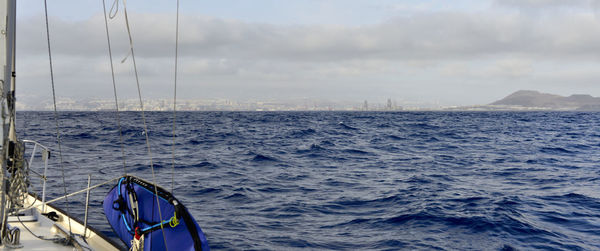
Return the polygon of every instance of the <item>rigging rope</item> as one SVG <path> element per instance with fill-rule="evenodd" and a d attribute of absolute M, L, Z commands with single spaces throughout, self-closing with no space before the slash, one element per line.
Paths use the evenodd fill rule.
<path fill-rule="evenodd" d="M 158 191 L 156 181 L 156 177 L 153 164 L 153 161 L 146 120 L 145 116 L 143 103 L 138 73 L 135 57 L 133 40 L 132 38 L 128 16 L 127 8 L 126 6 L 127 0 L 123 0 L 123 9 L 127 31 L 130 45 L 130 53 L 132 60 L 134 71 L 138 94 L 140 105 L 142 119 L 147 148 L 150 164 L 154 186 L 155 191 L 155 195 L 160 221 L 163 222 L 161 209 L 158 195 Z M 165 244 L 165 247 L 168 247 L 166 237 L 164 230 L 163 224 L 161 224 L 161 230 Z"/>
<path fill-rule="evenodd" d="M 124 175 L 128 174 L 127 173 L 126 168 L 126 161 L 124 149 L 124 142 L 123 138 L 122 127 L 120 121 L 119 109 L 117 91 L 115 77 L 114 68 L 110 38 L 106 11 L 106 7 L 105 0 L 103 0 L 103 9 L 106 33 L 107 41 L 111 72 L 113 88 L 114 93 L 116 113 L 116 117 L 119 133 L 121 153 L 122 153 L 123 171 Z M 118 12 L 118 0 L 116 0 L 113 4 L 112 10 L 116 4 Z M 116 16 L 116 11 L 115 14 Z"/>
<path fill-rule="evenodd" d="M 118 12 L 119 8 L 119 0 L 115 0 L 112 5 L 110 10 L 109 11 L 109 18 L 111 19 L 115 18 Z M 104 0 L 103 0 L 103 4 L 105 16 L 106 16 L 106 9 L 105 5 Z"/>
<path fill-rule="evenodd" d="M 57 108 L 56 101 L 55 87 L 53 69 L 51 49 L 50 35 L 49 26 L 48 15 L 47 0 L 44 0 L 45 21 L 46 27 L 47 42 L 50 72 L 50 76 L 52 89 L 53 102 L 54 112 L 54 117 L 56 129 L 56 135 L 58 147 L 59 162 L 60 164 L 62 175 L 63 188 L 65 196 L 67 195 L 67 190 L 65 178 L 64 164 L 62 154 L 59 125 Z M 69 239 L 72 235 L 71 220 L 68 216 L 69 234 Z M 67 198 L 66 201 L 66 211 L 70 216 L 70 206 Z"/>
<path fill-rule="evenodd" d="M 178 37 L 179 31 L 179 0 L 177 0 L 176 5 L 177 6 L 176 11 L 176 20 L 175 43 L 175 54 L 174 77 L 174 88 L 173 109 L 172 142 L 172 164 L 171 187 L 171 193 L 175 192 L 174 191 L 174 186 L 175 164 L 175 151 L 176 129 L 176 115 L 177 87 L 178 65 L 178 53 L 179 35 Z"/>
<path fill-rule="evenodd" d="M 24 207 L 24 203 L 28 195 L 29 175 L 27 166 L 29 166 L 23 155 L 25 151 L 24 145 L 20 142 L 16 142 L 14 147 L 13 164 L 12 169 L 9 169 L 9 171 L 12 175 L 8 179 L 10 188 L 7 192 L 8 205 L 8 212 L 9 214 L 17 212 Z"/>

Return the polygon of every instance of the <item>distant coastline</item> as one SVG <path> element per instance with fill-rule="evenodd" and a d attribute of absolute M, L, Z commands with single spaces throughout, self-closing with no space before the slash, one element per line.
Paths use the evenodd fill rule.
<path fill-rule="evenodd" d="M 459 106 L 444 107 L 433 104 L 428 104 L 404 102 L 399 103 L 389 98 L 386 103 L 376 104 L 369 104 L 365 101 L 359 102 L 342 102 L 306 99 L 300 99 L 284 101 L 233 101 L 225 99 L 199 100 L 177 100 L 177 111 L 379 111 L 383 112 L 406 111 L 600 111 L 600 98 L 585 94 L 575 94 L 568 97 L 528 90 L 520 90 L 509 95 L 504 98 L 485 105 Z M 115 105 L 114 100 L 82 100 L 66 99 L 57 102 L 58 110 L 63 111 L 115 111 Z M 172 100 L 156 99 L 149 99 L 144 101 L 144 111 L 172 111 L 173 107 Z M 17 111 L 51 111 L 53 107 L 51 104 L 40 104 L 32 106 L 17 102 Z M 139 111 L 139 100 L 125 100 L 119 102 L 119 111 Z"/>

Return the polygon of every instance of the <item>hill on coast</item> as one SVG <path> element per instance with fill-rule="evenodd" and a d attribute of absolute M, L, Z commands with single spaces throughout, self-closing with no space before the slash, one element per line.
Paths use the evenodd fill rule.
<path fill-rule="evenodd" d="M 504 98 L 488 105 L 494 107 L 502 107 L 520 109 L 518 108 L 529 109 L 537 109 L 535 108 L 550 110 L 568 110 L 591 111 L 600 111 L 600 98 L 585 94 L 575 94 L 567 97 L 558 95 L 543 93 L 536 91 L 526 90 L 522 90 L 511 94 Z"/>

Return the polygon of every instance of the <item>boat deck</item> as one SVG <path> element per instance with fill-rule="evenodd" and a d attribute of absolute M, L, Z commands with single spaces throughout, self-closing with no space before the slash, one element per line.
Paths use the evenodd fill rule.
<path fill-rule="evenodd" d="M 73 250 L 75 247 L 61 244 L 48 239 L 55 239 L 64 238 L 64 236 L 60 236 L 59 231 L 52 221 L 44 217 L 37 218 L 35 220 L 33 215 L 27 216 L 21 217 L 21 222 L 15 217 L 9 217 L 9 224 L 11 228 L 17 227 L 20 231 L 20 244 L 23 250 L 45 250 L 49 251 L 60 250 Z M 13 250 L 15 248 L 2 245 L 0 250 Z M 45 240 L 38 238 L 34 234 L 45 239 Z M 27 229 L 31 231 L 30 233 Z"/>
<path fill-rule="evenodd" d="M 35 197 L 29 195 L 26 202 L 33 206 L 24 212 L 19 217 L 13 216 L 8 217 L 8 223 L 11 228 L 18 228 L 20 232 L 20 242 L 21 250 L 46 250 L 50 251 L 57 250 L 94 250 L 98 251 L 109 250 L 119 250 L 119 246 L 108 238 L 98 232 L 86 227 L 80 222 L 70 217 L 65 213 L 60 210 L 49 205 L 44 206 L 44 212 L 54 212 L 57 216 L 57 220 L 53 221 L 42 214 L 42 203 Z M 65 239 L 68 235 L 69 229 L 69 220 L 73 239 L 70 245 L 64 245 Z M 6 245 L 0 245 L 0 250 L 13 250 L 16 248 Z M 39 238 L 35 236 L 44 237 Z"/>

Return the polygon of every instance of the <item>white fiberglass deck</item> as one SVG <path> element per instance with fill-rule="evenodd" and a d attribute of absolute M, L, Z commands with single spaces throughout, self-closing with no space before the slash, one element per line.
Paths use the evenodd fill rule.
<path fill-rule="evenodd" d="M 65 237 L 63 236 L 59 236 L 53 222 L 49 220 L 43 217 L 35 221 L 25 222 L 21 223 L 17 221 L 18 222 L 9 222 L 10 227 L 16 227 L 20 229 L 20 245 L 22 245 L 22 250 L 45 250 L 49 251 L 58 250 L 72 250 L 75 248 L 72 246 L 67 246 L 60 244 L 54 242 L 49 240 L 42 240 L 34 236 L 28 231 L 24 228 L 26 227 L 30 229 L 33 233 L 39 236 L 46 238 Z M 4 245 L 2 245 L 2 250 L 14 250 L 13 248 L 7 247 Z"/>
<path fill-rule="evenodd" d="M 20 216 L 20 220 L 13 216 L 9 217 L 8 222 L 11 228 L 19 228 L 20 232 L 20 245 L 23 247 L 17 250 L 95 250 L 99 251 L 110 250 L 119 250 L 111 241 L 100 235 L 90 229 L 85 230 L 84 225 L 66 215 L 59 210 L 50 206 L 46 205 L 44 209 L 45 212 L 55 212 L 60 218 L 55 222 L 42 215 L 42 203 L 32 196 L 28 196 L 26 204 L 33 204 L 32 208 L 24 212 L 26 216 Z M 69 228 L 69 221 L 70 219 L 71 230 L 75 237 L 74 245 L 68 246 L 48 240 L 43 240 L 32 235 L 32 233 L 38 236 L 42 236 L 46 239 L 65 238 Z M 15 249 L 2 244 L 0 250 L 15 250 Z M 30 228 L 31 234 L 25 227 Z M 83 237 L 85 231 L 85 241 Z"/>

